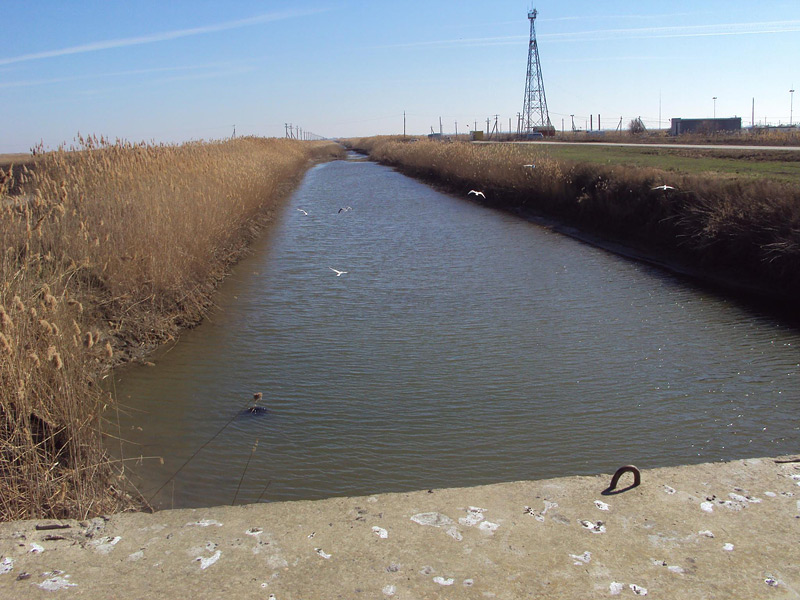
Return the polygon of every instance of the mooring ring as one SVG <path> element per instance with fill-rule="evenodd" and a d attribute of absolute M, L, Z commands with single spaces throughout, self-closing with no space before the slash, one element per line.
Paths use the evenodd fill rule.
<path fill-rule="evenodd" d="M 606 491 L 613 491 L 616 487 L 622 475 L 627 472 L 632 472 L 634 479 L 634 483 L 625 489 L 629 489 L 640 485 L 641 481 L 641 475 L 639 469 L 633 465 L 625 465 L 618 469 L 613 476 L 610 484 Z"/>

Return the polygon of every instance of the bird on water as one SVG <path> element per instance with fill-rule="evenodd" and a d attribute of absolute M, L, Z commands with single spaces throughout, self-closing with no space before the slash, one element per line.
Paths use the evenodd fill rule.
<path fill-rule="evenodd" d="M 262 406 L 258 406 L 258 402 L 262 399 L 263 395 L 261 392 L 253 394 L 253 400 L 254 404 L 245 411 L 253 414 L 263 414 L 267 412 L 267 408 Z"/>

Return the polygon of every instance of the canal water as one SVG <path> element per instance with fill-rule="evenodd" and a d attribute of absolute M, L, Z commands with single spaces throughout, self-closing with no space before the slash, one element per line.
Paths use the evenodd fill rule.
<path fill-rule="evenodd" d="M 155 367 L 130 367 L 115 373 L 115 392 L 124 409 L 114 433 L 127 441 L 109 448 L 129 459 L 126 470 L 157 507 L 185 507 L 379 493 L 608 472 L 630 462 L 644 468 L 797 452 L 800 429 L 800 336 L 797 330 L 650 266 L 628 260 L 521 219 L 442 193 L 373 162 L 349 160 L 322 164 L 311 169 L 268 235 L 227 279 L 215 300 L 219 308 L 200 326 L 154 358 Z M 260 391 L 265 413 L 245 412 Z"/>

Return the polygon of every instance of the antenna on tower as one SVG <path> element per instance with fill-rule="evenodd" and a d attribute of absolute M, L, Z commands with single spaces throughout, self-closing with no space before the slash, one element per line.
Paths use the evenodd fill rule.
<path fill-rule="evenodd" d="M 528 17 L 530 21 L 530 36 L 525 95 L 522 114 L 522 133 L 526 135 L 539 131 L 547 135 L 554 135 L 554 129 L 549 118 L 535 32 L 534 22 L 538 11 L 534 9 L 528 12 Z"/>

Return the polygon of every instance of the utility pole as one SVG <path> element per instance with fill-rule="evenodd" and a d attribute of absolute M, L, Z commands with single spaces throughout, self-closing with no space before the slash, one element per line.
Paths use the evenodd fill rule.
<path fill-rule="evenodd" d="M 575 132 L 576 130 L 574 122 L 574 114 L 571 114 L 572 124 L 572 131 Z"/>
<path fill-rule="evenodd" d="M 458 124 L 456 120 L 455 123 L 455 135 L 457 139 L 458 133 Z"/>
<path fill-rule="evenodd" d="M 439 119 L 439 123 L 440 127 L 439 131 L 440 137 L 443 133 L 442 124 L 442 119 L 440 115 Z"/>
<path fill-rule="evenodd" d="M 404 110 L 403 115 L 403 136 L 406 137 L 406 113 Z"/>
<path fill-rule="evenodd" d="M 236 131 L 235 127 L 236 127 L 234 123 L 233 128 L 233 133 L 232 137 L 235 138 L 236 136 Z"/>
<path fill-rule="evenodd" d="M 754 126 L 754 96 L 752 100 L 751 117 L 751 128 L 755 127 Z"/>
<path fill-rule="evenodd" d="M 790 94 L 790 118 L 789 125 L 791 128 L 793 121 L 793 99 L 794 87 L 792 84 L 792 89 L 789 90 Z"/>

